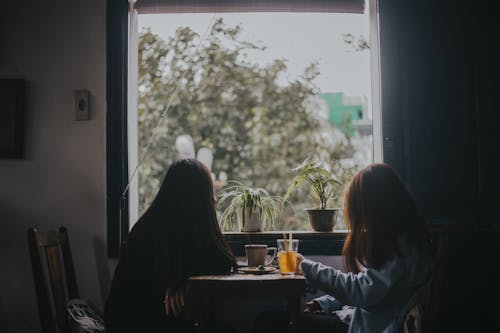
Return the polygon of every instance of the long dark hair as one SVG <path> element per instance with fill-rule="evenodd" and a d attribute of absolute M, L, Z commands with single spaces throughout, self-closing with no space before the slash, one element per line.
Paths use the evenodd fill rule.
<path fill-rule="evenodd" d="M 182 159 L 173 163 L 168 170 L 159 191 L 151 205 L 137 223 L 148 224 L 155 232 L 153 243 L 158 252 L 159 259 L 158 266 L 159 274 L 163 276 L 168 287 L 175 287 L 183 283 L 186 278 L 196 273 L 217 273 L 199 271 L 203 266 L 207 266 L 204 261 L 212 262 L 215 271 L 222 261 L 226 267 L 234 267 L 236 264 L 234 256 L 224 239 L 218 224 L 215 207 L 215 197 L 211 175 L 207 167 L 199 161 L 194 159 Z"/>
<path fill-rule="evenodd" d="M 421 250 L 429 241 L 429 235 L 426 225 L 420 216 L 413 198 L 395 171 L 389 166 L 385 164 L 372 164 L 357 173 L 352 179 L 345 193 L 344 216 L 349 232 L 343 247 L 344 263 L 347 270 L 356 273 L 360 271 L 359 265 L 378 268 L 393 256 L 401 254 L 398 245 L 400 238 L 404 236 L 407 242 L 414 244 Z"/>

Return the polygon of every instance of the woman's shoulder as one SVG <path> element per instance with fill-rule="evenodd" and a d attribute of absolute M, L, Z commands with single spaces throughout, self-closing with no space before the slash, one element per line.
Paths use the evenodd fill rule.
<path fill-rule="evenodd" d="M 147 241 L 151 241 L 151 237 L 159 232 L 158 228 L 156 228 L 154 223 L 149 219 L 143 216 L 137 221 L 131 229 L 129 233 L 128 241 L 133 242 L 142 241 L 146 240 Z"/>
<path fill-rule="evenodd" d="M 140 219 L 133 227 L 130 232 L 128 238 L 124 247 L 124 251 L 126 251 L 130 259 L 146 257 L 149 256 L 153 253 L 157 252 L 156 248 L 157 240 L 159 236 L 159 231 L 155 229 L 153 225 L 149 221 Z"/>
<path fill-rule="evenodd" d="M 420 244 L 410 238 L 402 238 L 399 242 L 399 254 L 393 257 L 389 264 L 390 265 L 400 267 L 397 269 L 401 270 L 402 276 L 405 276 L 407 280 L 419 283 L 424 280 L 425 280 L 429 273 L 432 266 L 432 257 L 430 244 Z"/>
<path fill-rule="evenodd" d="M 377 267 L 361 267 L 364 269 L 375 269 L 382 272 L 399 272 L 404 273 L 405 271 L 417 268 L 421 269 L 430 265 L 432 261 L 431 250 L 430 246 L 423 244 L 419 244 L 410 237 L 403 235 L 398 238 L 396 251 L 382 264 Z"/>
<path fill-rule="evenodd" d="M 404 233 L 398 237 L 397 242 L 397 250 L 401 257 L 405 257 L 420 256 L 424 255 L 427 256 L 431 254 L 431 245 L 429 240 L 425 239 L 419 239 L 407 233 Z"/>

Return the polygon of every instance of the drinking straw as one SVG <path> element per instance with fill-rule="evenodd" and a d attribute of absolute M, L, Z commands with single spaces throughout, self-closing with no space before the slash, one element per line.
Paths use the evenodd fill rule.
<path fill-rule="evenodd" d="M 287 239 L 286 233 L 283 233 L 284 248 L 285 252 L 288 252 Z"/>

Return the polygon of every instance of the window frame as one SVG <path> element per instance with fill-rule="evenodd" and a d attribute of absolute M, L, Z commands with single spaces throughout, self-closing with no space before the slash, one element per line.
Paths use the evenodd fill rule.
<path fill-rule="evenodd" d="M 130 216 L 136 216 L 129 200 L 129 192 L 123 190 L 127 187 L 129 176 L 129 148 L 136 149 L 130 144 L 128 118 L 128 102 L 135 97 L 130 95 L 128 77 L 130 54 L 129 47 L 137 47 L 129 38 L 129 25 L 136 25 L 137 13 L 131 18 L 130 13 L 133 8 L 134 1 L 122 0 L 107 0 L 107 124 L 106 128 L 107 146 L 107 248 L 109 257 L 118 257 L 121 246 L 126 243 L 129 232 Z M 370 38 L 372 42 L 371 57 L 373 147 L 374 162 L 382 162 L 386 150 L 382 138 L 381 88 L 379 26 L 377 0 L 367 0 L 370 23 Z M 347 231 L 337 231 L 327 232 L 292 231 L 293 236 L 302 240 L 301 252 L 310 255 L 340 255 L 343 244 Z M 223 232 L 224 236 L 237 255 L 241 255 L 243 245 L 251 241 L 257 241 L 270 245 L 275 243 L 276 239 L 282 237 L 284 231 L 251 233 L 239 232 Z"/>
<path fill-rule="evenodd" d="M 107 104 L 106 125 L 106 181 L 107 227 L 107 247 L 108 257 L 118 258 L 121 246 L 126 242 L 129 230 L 128 205 L 128 193 L 122 191 L 128 183 L 128 156 L 127 133 L 127 91 L 128 57 L 128 18 L 129 4 L 127 0 L 107 0 L 106 12 L 106 100 Z"/>

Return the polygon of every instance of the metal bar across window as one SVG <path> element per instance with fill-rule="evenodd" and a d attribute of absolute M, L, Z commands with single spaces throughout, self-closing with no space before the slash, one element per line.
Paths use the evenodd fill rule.
<path fill-rule="evenodd" d="M 184 1 L 174 0 L 137 0 L 135 6 L 139 14 L 168 13 L 202 13 L 215 12 L 219 13 L 228 12 L 320 12 L 343 13 L 356 13 L 361 14 L 364 12 L 365 0 L 310 0 L 306 1 L 294 0 L 278 0 L 256 1 L 244 0 L 240 1 L 230 0 L 220 0 L 216 1 L 212 0 L 188 0 Z"/>

